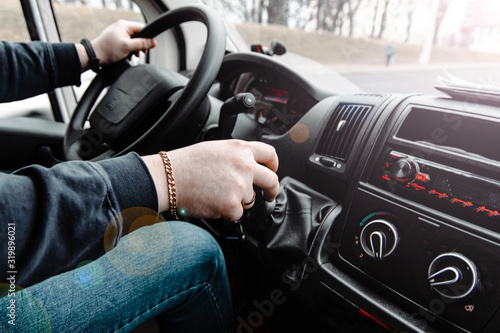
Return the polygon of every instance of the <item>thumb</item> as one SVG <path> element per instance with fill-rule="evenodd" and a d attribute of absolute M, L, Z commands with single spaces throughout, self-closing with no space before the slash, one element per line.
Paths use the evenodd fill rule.
<path fill-rule="evenodd" d="M 155 39 L 145 38 L 132 38 L 129 42 L 130 52 L 143 51 L 149 50 L 150 49 L 156 47 L 157 43 Z"/>

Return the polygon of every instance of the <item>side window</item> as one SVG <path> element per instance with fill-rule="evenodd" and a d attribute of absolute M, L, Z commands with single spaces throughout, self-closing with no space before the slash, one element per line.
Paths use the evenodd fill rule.
<path fill-rule="evenodd" d="M 2 0 L 0 14 L 0 40 L 11 42 L 26 42 L 30 41 L 30 37 L 22 9 L 21 4 L 19 0 Z M 53 116 L 48 96 L 46 94 L 19 101 L 8 103 L 0 103 L 0 118 L 19 117 L 33 117 L 53 120 Z"/>
<path fill-rule="evenodd" d="M 0 40 L 12 42 L 26 42 L 30 40 L 30 38 L 24 17 L 21 6 L 20 1 L 16 0 L 3 0 L 2 3 L 0 13 L 0 22 L 3 22 L 0 26 Z"/>
<path fill-rule="evenodd" d="M 59 34 L 62 42 L 78 42 L 83 38 L 93 39 L 103 30 L 109 25 L 118 20 L 122 19 L 144 23 L 145 21 L 143 14 L 133 0 L 52 0 L 53 9 L 58 28 Z M 82 76 L 82 83 L 80 87 L 75 87 L 75 91 L 78 101 L 96 74 L 91 71 L 87 71 Z M 133 58 L 135 62 L 145 62 L 144 57 L 137 59 Z"/>

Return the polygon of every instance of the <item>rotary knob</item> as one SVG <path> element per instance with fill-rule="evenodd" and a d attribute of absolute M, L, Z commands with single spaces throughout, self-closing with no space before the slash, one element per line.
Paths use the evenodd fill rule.
<path fill-rule="evenodd" d="M 477 270 L 473 262 L 463 255 L 459 253 L 451 252 L 453 253 L 444 253 L 435 258 L 430 265 L 428 271 L 428 280 L 432 288 L 439 294 L 450 299 L 458 299 L 463 298 L 471 294 L 476 287 L 478 282 L 478 275 Z"/>
<path fill-rule="evenodd" d="M 413 180 L 415 176 L 418 172 L 418 166 L 413 160 L 406 158 L 399 159 L 392 165 L 391 170 L 394 176 L 398 181 L 403 182 L 407 182 Z"/>
<path fill-rule="evenodd" d="M 371 257 L 377 260 L 382 260 L 393 253 L 398 244 L 398 234 L 396 228 L 388 221 L 382 219 L 378 219 L 372 221 L 365 225 L 361 232 L 360 236 L 361 246 L 365 253 L 366 253 Z"/>

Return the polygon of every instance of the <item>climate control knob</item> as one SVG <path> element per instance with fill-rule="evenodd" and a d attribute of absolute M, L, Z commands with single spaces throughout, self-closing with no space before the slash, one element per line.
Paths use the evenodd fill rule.
<path fill-rule="evenodd" d="M 388 221 L 382 219 L 378 219 L 372 221 L 365 225 L 361 232 L 360 237 L 361 246 L 365 253 L 366 253 L 371 257 L 377 260 L 382 260 L 394 252 L 398 244 L 398 234 L 396 228 Z"/>
<path fill-rule="evenodd" d="M 463 298 L 471 294 L 476 287 L 478 282 L 478 275 L 477 270 L 473 262 L 463 255 L 459 253 L 452 252 L 442 254 L 435 258 L 431 263 L 428 270 L 428 280 L 432 289 L 436 291 L 439 294 L 450 299 L 458 299 Z"/>
<path fill-rule="evenodd" d="M 392 165 L 391 170 L 395 178 L 399 181 L 403 182 L 407 182 L 413 180 L 418 172 L 418 166 L 413 160 L 406 158 L 400 158 Z"/>

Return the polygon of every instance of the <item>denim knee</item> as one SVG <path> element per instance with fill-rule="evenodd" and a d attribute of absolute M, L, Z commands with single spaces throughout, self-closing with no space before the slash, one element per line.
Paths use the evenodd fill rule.
<path fill-rule="evenodd" d="M 169 222 L 174 236 L 174 251 L 178 250 L 181 254 L 179 252 L 178 258 L 182 258 L 186 267 L 188 268 L 187 274 L 190 268 L 194 269 L 195 273 L 200 273 L 204 275 L 203 280 L 207 281 L 224 277 L 227 279 L 225 261 L 223 253 L 219 245 L 212 235 L 203 229 L 191 224 L 182 222 Z"/>
<path fill-rule="evenodd" d="M 55 276 L 20 292 L 16 318 L 16 328 L 22 327 L 21 331 L 46 331 L 38 328 L 46 324 L 53 331 L 82 331 L 125 332 L 145 321 L 160 315 L 169 323 L 171 328 L 178 328 L 177 332 L 195 332 L 204 331 L 198 326 L 211 327 L 210 331 L 230 331 L 232 322 L 231 299 L 227 278 L 224 257 L 216 240 L 206 231 L 189 223 L 179 222 L 165 222 L 140 228 L 120 240 L 115 248 L 102 257 L 78 269 Z M 8 327 L 7 322 L 0 318 L 0 331 Z M 28 303 L 39 305 L 41 310 L 35 313 Z M 3 298 L 0 302 L 5 309 L 9 300 Z M 30 298 L 23 297 L 29 294 L 34 296 Z"/>

